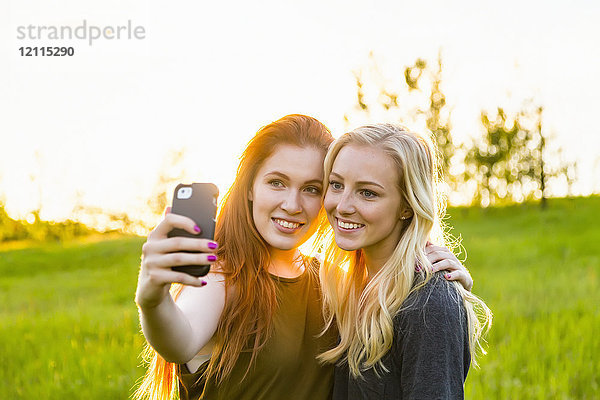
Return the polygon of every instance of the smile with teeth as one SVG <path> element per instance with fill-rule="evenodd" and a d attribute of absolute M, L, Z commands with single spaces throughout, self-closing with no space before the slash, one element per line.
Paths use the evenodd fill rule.
<path fill-rule="evenodd" d="M 347 223 L 342 221 L 338 219 L 337 222 L 339 227 L 345 229 L 356 229 L 360 228 L 364 226 L 364 224 L 352 223 Z"/>
<path fill-rule="evenodd" d="M 300 223 L 287 221 L 282 219 L 274 218 L 273 217 L 273 221 L 277 223 L 279 225 L 285 228 L 291 229 L 295 229 L 301 226 L 302 224 Z"/>

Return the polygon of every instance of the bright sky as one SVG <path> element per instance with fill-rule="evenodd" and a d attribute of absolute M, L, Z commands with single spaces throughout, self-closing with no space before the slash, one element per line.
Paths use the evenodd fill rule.
<path fill-rule="evenodd" d="M 596 119 L 600 89 L 600 23 L 600 1 L 578 0 L 568 2 L 511 0 L 500 2 L 462 1 L 303 1 L 173 2 L 118 0 L 93 1 L 70 0 L 0 0 L 0 135 L 0 191 L 12 216 L 23 217 L 42 202 L 42 218 L 59 219 L 69 217 L 78 192 L 83 203 L 117 211 L 134 212 L 151 192 L 165 153 L 170 149 L 186 148 L 186 171 L 191 181 L 215 181 L 223 192 L 232 181 L 242 147 L 259 127 L 288 113 L 304 113 L 322 120 L 337 136 L 345 130 L 343 116 L 355 103 L 355 86 L 352 72 L 367 65 L 369 51 L 373 51 L 387 75 L 401 77 L 402 68 L 420 57 L 434 61 L 440 47 L 445 61 L 444 88 L 453 110 L 454 133 L 459 139 L 478 134 L 479 111 L 500 106 L 517 107 L 524 98 L 533 96 L 546 107 L 546 125 L 555 133 L 567 156 L 579 162 L 578 192 L 585 194 L 600 190 L 600 129 Z M 98 27 L 128 25 L 144 27 L 145 39 L 97 40 L 90 47 L 85 40 L 57 40 L 17 39 L 18 26 L 81 26 L 83 21 Z M 74 46 L 74 57 L 20 57 L 19 46 Z"/>

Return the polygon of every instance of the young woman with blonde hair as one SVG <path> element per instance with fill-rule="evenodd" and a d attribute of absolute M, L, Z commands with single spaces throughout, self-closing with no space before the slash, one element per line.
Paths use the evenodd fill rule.
<path fill-rule="evenodd" d="M 242 155 L 235 181 L 225 197 L 217 220 L 215 241 L 185 238 L 168 238 L 166 234 L 175 228 L 198 232 L 192 220 L 183 216 L 167 213 L 163 221 L 152 231 L 143 247 L 142 260 L 136 295 L 142 329 L 148 343 L 144 356 L 151 364 L 134 397 L 138 399 L 172 399 L 178 389 L 180 399 L 327 399 L 331 397 L 333 381 L 333 366 L 320 364 L 315 357 L 335 345 L 338 333 L 333 329 L 320 336 L 324 326 L 317 262 L 300 254 L 298 248 L 320 227 L 328 224 L 322 207 L 323 162 L 327 149 L 333 139 L 327 128 L 314 118 L 301 115 L 288 115 L 260 129 Z M 428 256 L 439 268 L 452 270 L 452 277 L 468 287 L 473 283 L 466 269 L 444 249 L 430 248 Z M 212 272 L 203 279 L 172 271 L 171 266 L 213 262 Z M 192 255 L 186 251 L 200 251 Z"/>
<path fill-rule="evenodd" d="M 328 182 L 324 204 L 332 229 L 329 233 L 327 252 L 320 272 L 328 327 L 336 326 L 341 338 L 336 346 L 319 357 L 322 361 L 337 363 L 333 399 L 455 399 L 464 397 L 463 384 L 484 328 L 491 324 L 491 313 L 483 302 L 460 285 L 446 281 L 439 273 L 435 273 L 425 251 L 428 240 L 444 245 L 441 221 L 445 209 L 436 190 L 438 181 L 436 155 L 429 140 L 401 127 L 388 124 L 378 124 L 359 128 L 340 137 L 331 146 L 325 160 L 325 176 Z"/>

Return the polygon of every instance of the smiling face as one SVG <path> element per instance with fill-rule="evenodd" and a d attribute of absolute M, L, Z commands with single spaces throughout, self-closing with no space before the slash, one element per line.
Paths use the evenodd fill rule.
<path fill-rule="evenodd" d="M 404 219 L 412 215 L 410 210 L 402 204 L 402 197 L 398 188 L 399 178 L 398 168 L 391 157 L 378 147 L 350 144 L 342 147 L 334 161 L 324 202 L 324 206 L 330 223 L 334 228 L 336 244 L 341 248 L 348 251 L 362 249 L 369 258 L 386 259 L 391 255 L 400 238 Z"/>
<path fill-rule="evenodd" d="M 252 212 L 255 226 L 262 237 L 272 249 L 281 250 L 288 250 L 295 249 L 306 241 L 314 232 L 317 227 L 316 220 L 321 208 L 324 152 L 312 147 L 300 147 L 293 145 L 278 145 L 274 151 L 263 163 L 256 175 L 249 198 L 252 202 Z"/>

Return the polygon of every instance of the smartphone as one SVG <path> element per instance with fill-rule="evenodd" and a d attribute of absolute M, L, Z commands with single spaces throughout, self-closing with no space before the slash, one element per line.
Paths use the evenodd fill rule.
<path fill-rule="evenodd" d="M 194 238 L 214 239 L 215 223 L 218 196 L 219 192 L 217 186 L 211 183 L 193 183 L 191 184 L 180 184 L 175 188 L 172 205 L 171 212 L 177 214 L 189 217 L 201 228 L 201 234 L 193 234 L 181 229 L 173 229 L 167 236 L 172 237 L 180 236 Z M 210 265 L 188 265 L 172 267 L 174 271 L 184 272 L 196 277 L 205 276 L 210 270 Z"/>

